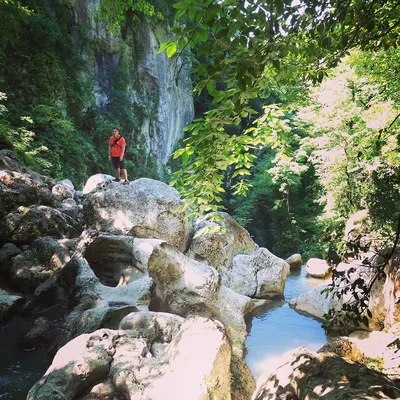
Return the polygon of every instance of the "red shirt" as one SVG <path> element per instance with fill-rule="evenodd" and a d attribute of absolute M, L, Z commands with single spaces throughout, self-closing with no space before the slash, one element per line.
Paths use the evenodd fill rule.
<path fill-rule="evenodd" d="M 120 157 L 122 153 L 122 149 L 124 148 L 125 144 L 125 139 L 119 135 L 116 138 L 113 134 L 113 136 L 111 136 L 109 141 L 111 148 L 111 153 L 112 157 Z M 113 144 L 116 143 L 115 145 Z"/>

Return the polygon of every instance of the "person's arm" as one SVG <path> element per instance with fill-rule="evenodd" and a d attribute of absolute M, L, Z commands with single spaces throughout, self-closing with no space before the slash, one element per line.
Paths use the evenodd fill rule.
<path fill-rule="evenodd" d="M 125 140 L 122 145 L 121 155 L 120 157 L 120 161 L 122 161 L 124 156 L 126 144 L 125 146 Z"/>
<path fill-rule="evenodd" d="M 111 156 L 111 145 L 109 142 L 108 151 L 108 157 L 110 160 Z"/>

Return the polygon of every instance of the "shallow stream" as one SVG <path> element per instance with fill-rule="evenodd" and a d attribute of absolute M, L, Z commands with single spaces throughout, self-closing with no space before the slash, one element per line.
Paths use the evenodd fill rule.
<path fill-rule="evenodd" d="M 245 360 L 257 380 L 262 374 L 275 368 L 277 359 L 287 351 L 300 346 L 304 346 L 311 350 L 316 350 L 326 342 L 327 338 L 320 322 L 312 318 L 300 314 L 289 307 L 288 301 L 316 285 L 320 285 L 324 281 L 306 277 L 305 266 L 297 271 L 291 273 L 287 278 L 285 290 L 285 301 L 273 301 L 257 313 L 250 323 L 250 333 L 247 340 L 247 354 Z M 28 320 L 16 317 L 10 321 L 0 324 L 0 400 L 25 400 L 28 391 L 43 374 L 51 363 L 45 347 L 41 345 L 34 351 L 28 352 L 18 349 L 17 343 L 23 331 L 30 325 L 34 318 Z M 65 311 L 60 307 L 56 307 L 47 311 L 44 315 L 54 321 L 63 318 Z M 33 316 L 36 318 L 42 315 Z"/>
<path fill-rule="evenodd" d="M 313 351 L 318 350 L 321 346 L 327 342 L 327 337 L 320 321 L 308 316 L 302 315 L 289 307 L 289 301 L 294 298 L 314 287 L 323 284 L 324 280 L 307 277 L 305 264 L 300 269 L 291 272 L 287 279 L 285 289 L 285 301 L 274 301 L 259 310 L 250 323 L 250 332 L 246 342 L 247 348 L 247 353 L 245 360 L 252 372 L 256 380 L 264 373 L 270 372 L 278 366 L 277 362 L 283 354 L 292 349 L 303 346 Z"/>

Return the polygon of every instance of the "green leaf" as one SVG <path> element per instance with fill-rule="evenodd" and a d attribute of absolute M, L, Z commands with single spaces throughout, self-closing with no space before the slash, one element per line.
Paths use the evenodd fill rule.
<path fill-rule="evenodd" d="M 159 50 L 158 49 L 157 54 L 160 54 L 161 53 L 171 45 L 172 41 L 170 40 L 161 44 Z"/>
<path fill-rule="evenodd" d="M 174 42 L 172 42 L 167 48 L 167 54 L 168 58 L 170 58 L 176 53 L 177 49 L 177 44 Z"/>

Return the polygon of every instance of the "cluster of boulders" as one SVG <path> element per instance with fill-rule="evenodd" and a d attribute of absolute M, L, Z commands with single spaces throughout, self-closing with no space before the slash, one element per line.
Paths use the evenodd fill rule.
<path fill-rule="evenodd" d="M 246 334 L 246 318 L 258 307 L 273 299 L 282 299 L 287 274 L 304 263 L 299 253 L 284 261 L 254 243 L 248 232 L 225 213 L 211 214 L 199 221 L 191 221 L 186 214 L 183 201 L 175 190 L 161 182 L 143 178 L 126 185 L 113 182 L 111 176 L 98 174 L 88 180 L 82 192 L 76 191 L 70 181 L 64 180 L 58 182 L 29 170 L 18 164 L 11 152 L 0 151 L 0 242 L 0 270 L 11 290 L 0 290 L 0 319 L 61 302 L 67 307 L 67 314 L 62 323 L 55 326 L 43 316 L 36 320 L 31 330 L 21 337 L 20 346 L 30 350 L 43 340 L 55 354 L 52 365 L 28 393 L 28 400 L 49 399 L 115 400 L 122 399 L 246 399 L 255 389 L 254 378 L 245 377 L 247 395 L 233 392 L 232 381 L 240 381 L 236 371 L 246 374 L 246 367 L 242 360 Z M 357 366 L 347 366 L 342 354 L 325 356 L 333 350 L 329 348 L 321 355 L 300 350 L 276 372 L 260 381 L 252 399 L 291 399 L 316 398 L 334 390 L 341 389 L 339 376 L 335 386 L 324 385 L 330 369 L 346 371 L 350 377 L 357 376 Z M 368 374 L 364 378 L 375 385 L 370 398 L 382 398 L 377 393 L 397 393 L 383 377 Z M 341 393 L 346 396 L 368 391 L 361 379 L 359 384 L 344 385 Z M 315 273 L 315 267 L 306 270 L 311 275 L 325 276 L 329 271 Z M 311 301 L 318 305 L 317 296 Z"/>
<path fill-rule="evenodd" d="M 400 264 L 400 253 L 397 249 L 392 255 L 392 249 L 377 248 L 377 240 L 370 230 L 367 210 L 362 210 L 351 216 L 346 226 L 344 240 L 347 249 L 345 261 L 332 266 L 325 260 L 313 258 L 308 260 L 306 266 L 307 275 L 314 278 L 321 279 L 321 284 L 302 294 L 297 298 L 291 300 L 290 305 L 295 309 L 323 320 L 327 317 L 329 310 L 341 311 L 344 304 L 352 304 L 363 297 L 364 289 L 369 293 L 365 300 L 368 304 L 369 313 L 365 312 L 364 319 L 369 320 L 365 323 L 361 322 L 360 326 L 366 330 L 380 330 L 387 328 L 400 321 L 400 288 L 399 284 Z M 359 325 L 351 323 L 351 318 L 346 320 L 346 325 L 349 331 L 357 329 Z M 341 318 L 337 318 L 338 324 L 331 327 L 341 329 Z M 389 262 L 387 262 L 387 254 L 391 255 Z"/>
<path fill-rule="evenodd" d="M 242 358 L 246 333 L 245 317 L 269 299 L 282 298 L 289 265 L 263 248 L 258 247 L 247 232 L 226 213 L 216 213 L 195 224 L 188 218 L 178 193 L 164 183 L 142 178 L 124 186 L 112 181 L 111 177 L 100 174 L 89 179 L 82 192 L 76 191 L 70 181 L 57 182 L 20 166 L 9 152 L 0 152 L 0 203 L 6 204 L 1 213 L 1 231 L 0 268 L 10 287 L 19 293 L 5 293 L 0 298 L 0 318 L 5 318 L 22 309 L 26 311 L 63 301 L 69 309 L 64 323 L 52 329 L 44 317 L 37 321 L 32 329 L 20 342 L 26 348 L 32 348 L 41 340 L 51 340 L 50 348 L 58 352 L 51 367 L 29 394 L 30 399 L 57 397 L 56 393 L 69 392 L 71 397 L 99 398 L 98 392 L 122 396 L 160 399 L 173 387 L 176 398 L 202 398 L 207 394 L 229 398 L 229 374 L 232 350 L 237 360 Z M 191 376 L 186 386 L 176 382 L 192 363 Z M 140 330 L 134 335 L 134 328 L 125 321 L 134 321 Z M 74 348 L 75 340 L 84 346 Z M 200 354 L 204 359 L 204 365 L 199 361 Z M 149 309 L 158 311 L 149 314 Z"/>

